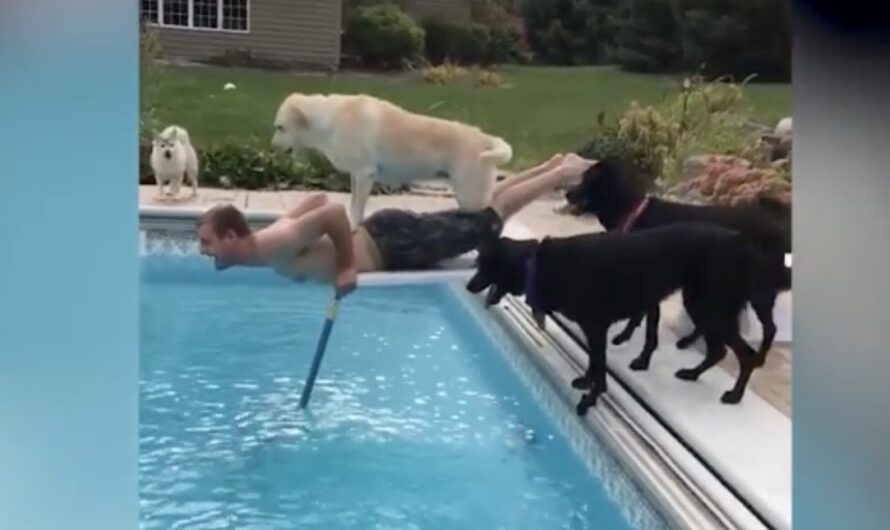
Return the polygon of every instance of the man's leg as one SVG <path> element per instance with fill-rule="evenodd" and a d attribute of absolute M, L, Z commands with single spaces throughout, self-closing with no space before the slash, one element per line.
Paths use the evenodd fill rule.
<path fill-rule="evenodd" d="M 323 193 L 313 193 L 299 202 L 298 202 L 296 206 L 286 212 L 285 216 L 292 219 L 296 219 L 309 212 L 328 204 L 328 197 Z"/>
<path fill-rule="evenodd" d="M 569 185 L 578 179 L 578 175 L 567 171 L 563 166 L 559 165 L 540 174 L 506 188 L 492 200 L 491 206 L 499 215 L 504 222 L 517 212 L 536 199 L 563 186 Z"/>
<path fill-rule="evenodd" d="M 526 181 L 558 166 L 562 160 L 563 154 L 555 154 L 552 158 L 545 162 L 536 166 L 529 168 L 506 179 L 496 184 L 493 189 L 492 198 L 494 199 L 504 191 L 516 185 Z"/>

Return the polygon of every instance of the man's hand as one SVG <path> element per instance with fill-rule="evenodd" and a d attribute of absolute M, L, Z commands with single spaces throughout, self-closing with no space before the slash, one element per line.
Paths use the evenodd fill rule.
<path fill-rule="evenodd" d="M 337 271 L 334 280 L 334 286 L 338 296 L 342 297 L 350 293 L 356 289 L 357 283 L 357 270 L 353 267 L 349 267 Z"/>

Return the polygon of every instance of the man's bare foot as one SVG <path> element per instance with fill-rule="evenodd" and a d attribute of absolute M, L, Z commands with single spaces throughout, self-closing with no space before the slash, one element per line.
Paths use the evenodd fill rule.
<path fill-rule="evenodd" d="M 574 181 L 577 180 L 579 181 L 587 169 L 594 165 L 597 161 L 584 158 L 573 153 L 569 153 L 562 158 L 562 162 L 559 164 L 559 168 L 567 178 Z"/>
<path fill-rule="evenodd" d="M 553 169 L 559 166 L 563 162 L 565 154 L 560 153 L 556 153 L 548 160 L 540 165 L 541 169 L 545 171 Z"/>

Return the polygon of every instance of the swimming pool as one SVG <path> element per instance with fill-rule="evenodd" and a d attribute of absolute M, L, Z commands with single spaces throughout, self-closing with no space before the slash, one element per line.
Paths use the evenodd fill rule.
<path fill-rule="evenodd" d="M 264 270 L 234 270 L 218 274 L 200 257 L 157 252 L 142 258 L 140 401 L 140 484 L 143 528 L 456 528 L 505 529 L 664 528 L 668 526 L 644 494 L 595 439 L 578 440 L 570 410 L 548 405 L 548 385 L 512 343 L 487 320 L 466 309 L 471 301 L 458 286 L 441 284 L 363 287 L 343 302 L 308 413 L 296 406 L 331 291 L 317 286 L 289 283 Z"/>

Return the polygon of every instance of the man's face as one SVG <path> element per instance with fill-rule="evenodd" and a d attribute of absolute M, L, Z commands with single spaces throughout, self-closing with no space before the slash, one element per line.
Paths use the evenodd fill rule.
<path fill-rule="evenodd" d="M 202 255 L 210 257 L 214 259 L 214 264 L 217 270 L 223 270 L 233 265 L 234 248 L 237 238 L 234 233 L 230 231 L 221 237 L 217 235 L 208 223 L 204 223 L 199 226 L 198 231 L 200 251 Z"/>

